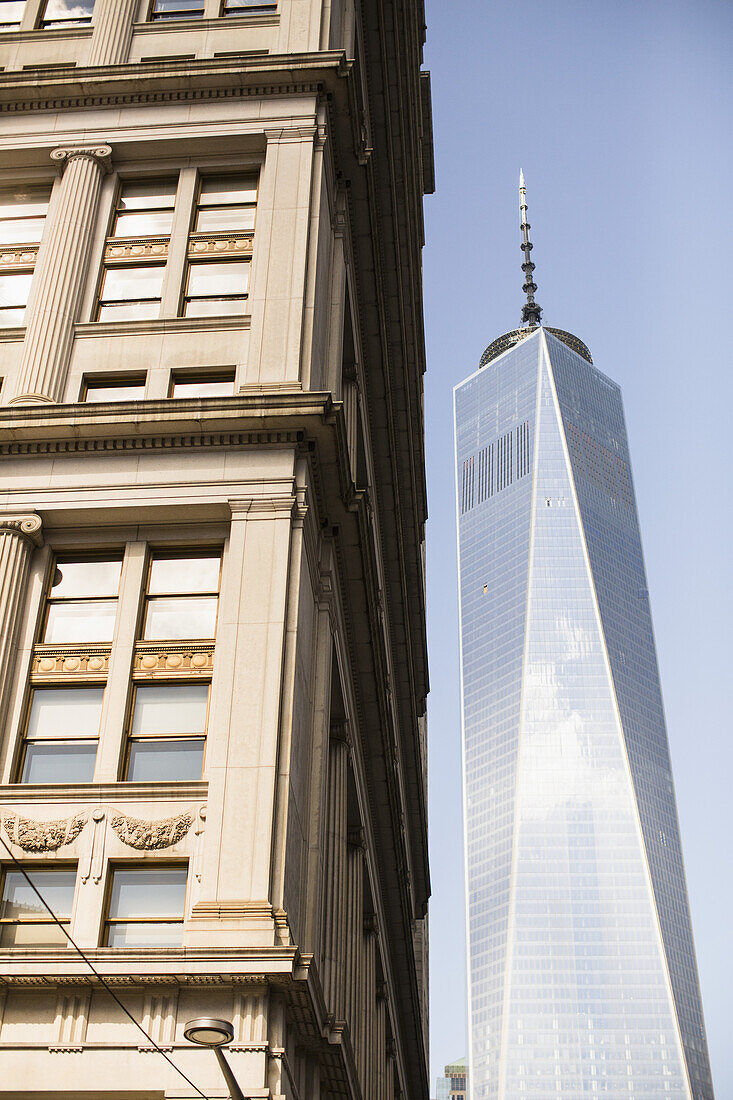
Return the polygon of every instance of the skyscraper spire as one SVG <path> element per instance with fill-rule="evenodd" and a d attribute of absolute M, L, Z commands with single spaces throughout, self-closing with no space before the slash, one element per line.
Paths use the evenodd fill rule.
<path fill-rule="evenodd" d="M 535 302 L 534 295 L 537 287 L 533 279 L 533 273 L 535 266 L 530 257 L 532 246 L 529 236 L 530 225 L 527 219 L 526 189 L 523 173 L 520 168 L 519 194 L 521 227 L 523 238 L 521 248 L 524 254 L 524 261 L 521 267 L 526 277 L 523 287 L 527 300 L 522 309 L 522 323 L 534 326 L 540 324 L 542 311 L 540 306 Z"/>

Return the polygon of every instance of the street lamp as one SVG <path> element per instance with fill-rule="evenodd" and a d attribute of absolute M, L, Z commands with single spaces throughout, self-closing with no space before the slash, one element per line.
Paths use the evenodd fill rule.
<path fill-rule="evenodd" d="M 227 1021 L 208 1017 L 202 1017 L 188 1022 L 184 1029 L 184 1037 L 190 1042 L 213 1049 L 230 1093 L 231 1100 L 245 1100 L 244 1096 L 228 1063 L 221 1048 L 231 1042 L 234 1036 L 233 1026 Z"/>

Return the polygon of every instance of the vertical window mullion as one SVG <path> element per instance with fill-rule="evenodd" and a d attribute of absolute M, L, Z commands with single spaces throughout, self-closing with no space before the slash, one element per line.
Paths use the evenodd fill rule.
<path fill-rule="evenodd" d="M 163 281 L 160 317 L 176 317 L 178 313 L 187 254 L 188 239 L 197 187 L 197 170 L 193 168 L 183 168 L 180 173 L 171 233 L 167 266 Z M 152 392 L 154 387 L 152 380 L 149 394 L 150 398 L 167 396 L 167 381 L 161 377 L 160 381 L 161 393 Z"/>
<path fill-rule="evenodd" d="M 108 676 L 101 722 L 98 752 L 94 778 L 95 783 L 118 781 L 123 742 L 138 618 L 146 567 L 146 543 L 134 542 L 127 545 L 124 558 L 118 603 L 115 637 L 110 658 Z"/>

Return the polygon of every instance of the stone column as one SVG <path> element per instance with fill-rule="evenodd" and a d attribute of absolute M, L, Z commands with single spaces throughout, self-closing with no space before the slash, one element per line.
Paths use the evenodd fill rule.
<path fill-rule="evenodd" d="M 332 726 L 329 753 L 327 787 L 326 854 L 323 929 L 323 989 L 327 1010 L 338 1020 L 343 1020 L 345 1015 L 344 985 L 345 973 L 345 948 L 347 832 L 347 784 L 349 748 L 345 723 Z"/>
<path fill-rule="evenodd" d="M 386 982 L 382 980 L 376 984 L 374 1060 L 375 1072 L 374 1095 L 376 1100 L 386 1100 L 386 1071 L 387 1019 L 387 991 Z"/>
<path fill-rule="evenodd" d="M 88 148 L 58 148 L 50 154 L 63 174 L 60 191 L 56 196 L 39 251 L 26 328 L 17 393 L 12 403 L 32 404 L 58 401 L 63 395 L 73 339 L 73 330 L 87 274 L 87 264 L 103 175 L 110 167 L 111 148 L 105 145 Z"/>
<path fill-rule="evenodd" d="M 139 0 L 96 0 L 93 18 L 93 32 L 88 63 L 89 66 L 102 66 L 124 64 L 128 59 L 133 30 L 133 22 Z"/>
<path fill-rule="evenodd" d="M 0 518 L 0 729 L 4 723 L 12 684 L 22 616 L 21 611 L 26 589 L 31 554 L 34 548 L 41 544 L 41 518 L 34 514 L 2 514 Z"/>
<path fill-rule="evenodd" d="M 365 1096 L 376 1097 L 377 1093 L 376 1085 L 377 1077 L 375 1070 L 376 1023 L 375 1019 L 376 1003 L 376 969 L 377 929 L 375 917 L 371 914 L 364 917 L 363 962 L 363 1017 L 362 1040 L 362 1087 Z"/>
<path fill-rule="evenodd" d="M 364 928 L 363 923 L 363 895 L 364 851 L 363 830 L 359 828 L 350 831 L 348 839 L 346 884 L 347 898 L 347 930 L 348 940 L 347 963 L 347 1019 L 355 1061 L 360 1077 L 360 1082 L 363 1092 L 364 1086 L 361 1070 L 363 1050 L 363 949 Z"/>

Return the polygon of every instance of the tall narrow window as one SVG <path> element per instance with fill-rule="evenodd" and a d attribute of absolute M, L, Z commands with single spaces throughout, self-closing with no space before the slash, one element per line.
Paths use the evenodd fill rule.
<path fill-rule="evenodd" d="M 183 313 L 187 316 L 235 314 L 244 312 L 248 290 L 251 248 L 257 197 L 257 179 L 253 176 L 226 176 L 222 177 L 204 177 L 201 181 L 188 252 L 188 261 L 183 300 Z M 216 242 L 227 247 L 212 249 L 211 244 Z"/>
<path fill-rule="evenodd" d="M 56 564 L 46 605 L 41 641 L 45 643 L 112 642 L 121 570 L 121 558 L 110 559 L 80 561 L 59 559 Z"/>
<path fill-rule="evenodd" d="M 110 884 L 105 935 L 105 944 L 114 947 L 158 947 L 177 946 L 181 944 L 187 880 L 187 865 L 167 865 L 159 863 L 149 867 L 119 867 L 113 870 Z"/>
<path fill-rule="evenodd" d="M 105 263 L 100 288 L 97 319 L 102 321 L 111 320 L 155 318 L 159 313 L 177 186 L 177 179 L 140 182 L 124 182 L 121 187 L 111 230 L 105 249 Z"/>
<path fill-rule="evenodd" d="M 21 768 L 21 783 L 88 783 L 93 777 L 99 734 L 104 689 L 103 685 L 86 687 L 37 688 L 32 691 L 26 729 Z"/>
<path fill-rule="evenodd" d="M 76 868 L 68 866 L 64 868 L 28 868 L 26 872 L 30 883 L 22 872 L 14 870 L 6 870 L 2 878 L 2 891 L 0 897 L 0 947 L 31 947 L 64 945 L 68 942 L 62 929 L 52 918 L 34 890 L 33 885 L 62 924 L 67 927 L 70 921 L 75 887 Z"/>
<path fill-rule="evenodd" d="M 38 246 L 40 242 L 50 197 L 50 187 L 15 187 L 0 190 L 0 244 L 4 253 L 0 260 L 0 325 L 18 325 L 24 323 L 24 315 L 32 280 Z"/>
<path fill-rule="evenodd" d="M 219 587 L 220 553 L 213 552 L 178 556 L 155 554 L 150 564 L 142 634 L 144 640 L 211 639 L 215 637 Z"/>
<path fill-rule="evenodd" d="M 135 689 L 129 745 L 127 781 L 167 781 L 196 780 L 201 779 L 207 720 L 209 683 L 157 683 L 138 685 Z"/>
<path fill-rule="evenodd" d="M 50 29 L 66 27 L 87 26 L 91 24 L 94 5 L 94 0 L 47 0 L 43 12 L 41 27 L 45 29 Z"/>

